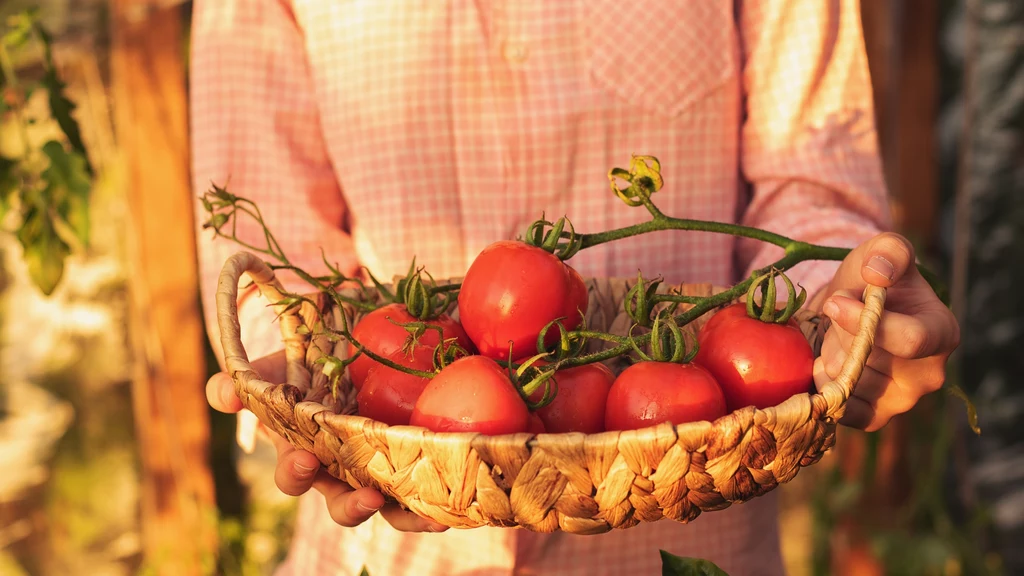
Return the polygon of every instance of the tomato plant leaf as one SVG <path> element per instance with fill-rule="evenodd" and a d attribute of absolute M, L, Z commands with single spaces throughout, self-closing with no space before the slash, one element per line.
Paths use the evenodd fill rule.
<path fill-rule="evenodd" d="M 0 156 L 0 221 L 2 221 L 10 208 L 12 195 L 18 191 L 18 180 L 14 170 L 18 162 Z"/>
<path fill-rule="evenodd" d="M 50 296 L 63 276 L 65 260 L 70 253 L 70 247 L 58 235 L 52 219 L 46 210 L 33 206 L 27 212 L 23 223 L 16 235 L 23 248 L 23 258 L 27 266 L 30 279 L 45 295 Z"/>
<path fill-rule="evenodd" d="M 83 158 L 86 175 L 92 175 L 92 168 L 88 160 L 86 149 L 81 137 L 80 127 L 72 114 L 77 106 L 65 94 L 66 83 L 59 77 L 52 53 L 52 40 L 50 35 L 38 21 L 33 20 L 32 29 L 43 46 L 44 56 L 45 72 L 40 83 L 47 90 L 51 114 L 61 128 L 73 150 Z"/>
<path fill-rule="evenodd" d="M 15 50 L 26 46 L 31 37 L 32 28 L 31 23 L 31 19 L 35 17 L 33 12 L 27 12 L 9 17 L 7 24 L 8 28 L 0 40 L 9 49 Z"/>
<path fill-rule="evenodd" d="M 660 553 L 662 560 L 662 576 L 728 576 L 728 574 L 722 570 L 715 564 L 707 560 L 685 557 L 676 556 L 660 549 Z"/>
<path fill-rule="evenodd" d="M 91 186 L 91 181 L 88 174 L 84 157 L 75 151 L 68 151 L 57 141 L 49 141 L 43 147 L 43 152 L 50 160 L 50 165 L 41 175 L 46 184 L 44 196 L 50 205 L 63 220 L 68 224 L 78 240 L 84 246 L 88 246 L 89 231 L 90 225 L 89 221 L 88 202 Z"/>

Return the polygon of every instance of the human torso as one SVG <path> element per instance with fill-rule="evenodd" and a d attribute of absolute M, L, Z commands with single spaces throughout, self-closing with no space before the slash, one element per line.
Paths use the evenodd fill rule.
<path fill-rule="evenodd" d="M 645 209 L 627 207 L 611 193 L 606 173 L 613 167 L 628 167 L 633 154 L 657 156 L 666 182 L 654 200 L 665 213 L 680 217 L 732 221 L 743 204 L 737 157 L 742 107 L 737 42 L 731 2 L 629 4 L 612 0 L 485 2 L 378 0 L 324 2 L 296 0 L 295 15 L 304 32 L 327 145 L 344 193 L 360 262 L 385 278 L 406 271 L 413 256 L 436 277 L 460 275 L 483 247 L 497 239 L 514 238 L 543 213 L 552 219 L 566 214 L 578 230 L 591 233 L 648 219 Z M 635 275 L 637 268 L 671 280 L 727 282 L 733 277 L 733 238 L 708 234 L 667 232 L 592 249 L 575 256 L 573 263 L 585 276 Z"/>

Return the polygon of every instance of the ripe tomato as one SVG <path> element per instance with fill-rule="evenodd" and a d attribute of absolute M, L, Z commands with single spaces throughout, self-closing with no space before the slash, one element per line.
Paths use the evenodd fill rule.
<path fill-rule="evenodd" d="M 356 397 L 359 415 L 391 425 L 408 425 L 416 402 L 425 386 L 430 382 L 430 378 L 417 376 L 399 371 L 380 363 L 374 362 L 367 373 L 366 377 Z M 419 370 L 428 372 L 433 370 L 434 347 L 418 345 L 408 355 L 400 350 L 387 356 L 388 360 Z"/>
<path fill-rule="evenodd" d="M 364 315 L 352 330 L 352 336 L 362 345 L 378 355 L 386 357 L 404 347 L 410 335 L 406 329 L 392 322 L 407 323 L 418 320 L 410 315 L 403 304 L 389 304 Z M 472 352 L 473 348 L 472 343 L 461 326 L 448 315 L 442 315 L 425 323 L 441 326 L 445 339 L 457 338 L 458 344 Z M 349 378 L 357 390 L 362 387 L 370 367 L 379 364 L 364 353 L 348 367 Z M 436 330 L 428 328 L 418 340 L 418 345 L 434 348 L 439 344 L 439 338 Z M 357 350 L 353 344 L 348 343 L 348 352 L 351 357 Z"/>
<path fill-rule="evenodd" d="M 637 363 L 624 370 L 614 382 L 608 395 L 605 422 L 606 430 L 625 430 L 638 429 L 668 422 L 675 424 L 697 421 L 712 421 L 726 414 L 726 402 L 721 389 L 711 374 L 702 367 L 691 364 L 646 361 Z"/>
<path fill-rule="evenodd" d="M 534 434 L 540 434 L 548 432 L 541 418 L 537 414 L 536 412 L 531 412 L 529 416 L 527 432 Z"/>
<path fill-rule="evenodd" d="M 508 360 L 510 340 L 513 345 L 513 360 L 519 360 L 537 353 L 536 342 L 541 330 L 554 319 L 564 317 L 563 324 L 567 330 L 576 329 L 587 310 L 588 296 L 583 279 L 576 271 L 545 250 L 519 241 L 499 241 L 485 248 L 472 263 L 463 280 L 458 300 L 460 319 L 467 334 L 482 355 L 499 360 Z M 546 339 L 550 346 L 559 339 L 559 330 L 552 326 Z"/>
<path fill-rule="evenodd" d="M 529 427 L 529 412 L 526 405 L 513 385 L 504 369 L 492 359 L 477 355 L 463 357 L 445 367 L 427 384 L 416 403 L 409 424 L 424 427 L 435 432 L 475 432 L 491 435 L 525 432 Z"/>
<path fill-rule="evenodd" d="M 745 304 L 736 303 L 714 314 L 701 330 L 698 336 L 699 350 L 694 362 L 708 369 L 722 386 L 730 411 L 752 405 L 762 409 L 779 404 L 796 394 L 811 392 L 813 379 L 813 350 L 793 319 L 785 325 L 767 323 L 747 316 Z"/>
<path fill-rule="evenodd" d="M 557 386 L 556 395 L 550 403 L 535 412 L 543 422 L 546 430 L 551 433 L 580 432 L 590 434 L 604 431 L 606 406 L 609 392 L 615 380 L 614 373 L 603 364 L 594 363 L 557 371 L 554 377 Z M 534 392 L 529 399 L 535 403 L 543 397 L 543 387 Z"/>

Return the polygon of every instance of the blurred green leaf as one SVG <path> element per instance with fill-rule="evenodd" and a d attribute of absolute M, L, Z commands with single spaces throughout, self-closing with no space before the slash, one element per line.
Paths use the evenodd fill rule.
<path fill-rule="evenodd" d="M 59 77 L 52 53 L 52 40 L 50 35 L 37 20 L 32 19 L 32 29 L 43 46 L 44 54 L 45 73 L 41 81 L 42 86 L 47 90 L 51 114 L 64 133 L 73 150 L 83 158 L 86 174 L 91 175 L 93 170 L 88 161 L 87 152 L 81 137 L 80 127 L 72 114 L 77 106 L 65 95 L 66 83 Z"/>
<path fill-rule="evenodd" d="M 73 151 L 69 152 L 57 141 L 49 141 L 43 147 L 43 151 L 50 160 L 50 166 L 41 174 L 47 186 L 44 195 L 48 202 L 71 228 L 83 246 L 88 246 L 89 230 L 89 218 L 88 205 L 91 183 L 87 170 L 84 157 Z"/>
<path fill-rule="evenodd" d="M 856 505 L 863 491 L 861 482 L 856 481 L 846 481 L 838 484 L 829 496 L 831 503 L 833 513 L 839 515 L 849 511 Z"/>
<path fill-rule="evenodd" d="M 16 162 L 0 156 L 0 220 L 1 222 L 10 209 L 12 195 L 18 192 L 18 179 L 15 173 Z"/>
<path fill-rule="evenodd" d="M 34 12 L 23 12 L 9 17 L 6 23 L 7 29 L 2 37 L 2 41 L 5 47 L 11 49 L 19 49 L 24 47 L 31 38 L 33 29 L 32 20 L 35 16 Z"/>
<path fill-rule="evenodd" d="M 30 279 L 47 296 L 52 294 L 63 275 L 65 260 L 70 253 L 70 247 L 58 236 L 53 222 L 47 211 L 33 205 L 26 214 L 23 224 L 16 235 L 23 248 L 23 258 L 27 266 Z"/>
<path fill-rule="evenodd" d="M 662 576 L 727 576 L 729 575 L 713 563 L 707 560 L 676 556 L 660 549 L 660 553 L 662 560 Z"/>

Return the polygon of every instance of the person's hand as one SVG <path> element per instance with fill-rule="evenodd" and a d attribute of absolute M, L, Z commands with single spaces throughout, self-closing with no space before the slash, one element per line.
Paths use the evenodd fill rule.
<path fill-rule="evenodd" d="M 372 488 L 366 487 L 356 490 L 322 470 L 318 458 L 308 451 L 296 449 L 280 435 L 261 427 L 263 431 L 276 447 L 278 458 L 274 482 L 283 493 L 297 497 L 312 488 L 320 492 L 325 498 L 330 516 L 339 525 L 353 527 L 362 523 L 378 512 L 397 530 L 409 532 L 444 532 L 447 527 L 403 510 L 395 504 L 386 504 L 383 496 Z M 206 389 L 208 403 L 216 410 L 226 413 L 236 413 L 244 408 L 235 393 L 232 381 L 226 373 L 220 372 L 209 378 Z M 264 380 L 283 383 L 285 371 L 284 353 L 282 352 L 255 360 L 251 364 Z"/>
<path fill-rule="evenodd" d="M 955 317 L 934 292 L 917 268 L 912 243 L 897 234 L 885 233 L 877 236 L 854 249 L 844 260 L 824 294 L 821 311 L 831 322 L 823 340 L 820 357 L 814 363 L 814 381 L 819 388 L 839 374 L 858 328 L 863 304 L 860 300 L 867 283 L 887 288 L 885 308 L 876 331 L 875 343 L 864 371 L 847 405 L 845 414 L 839 423 L 854 428 L 875 431 L 885 426 L 891 418 L 912 409 L 921 397 L 939 389 L 944 382 L 947 359 L 960 343 L 960 329 Z"/>

